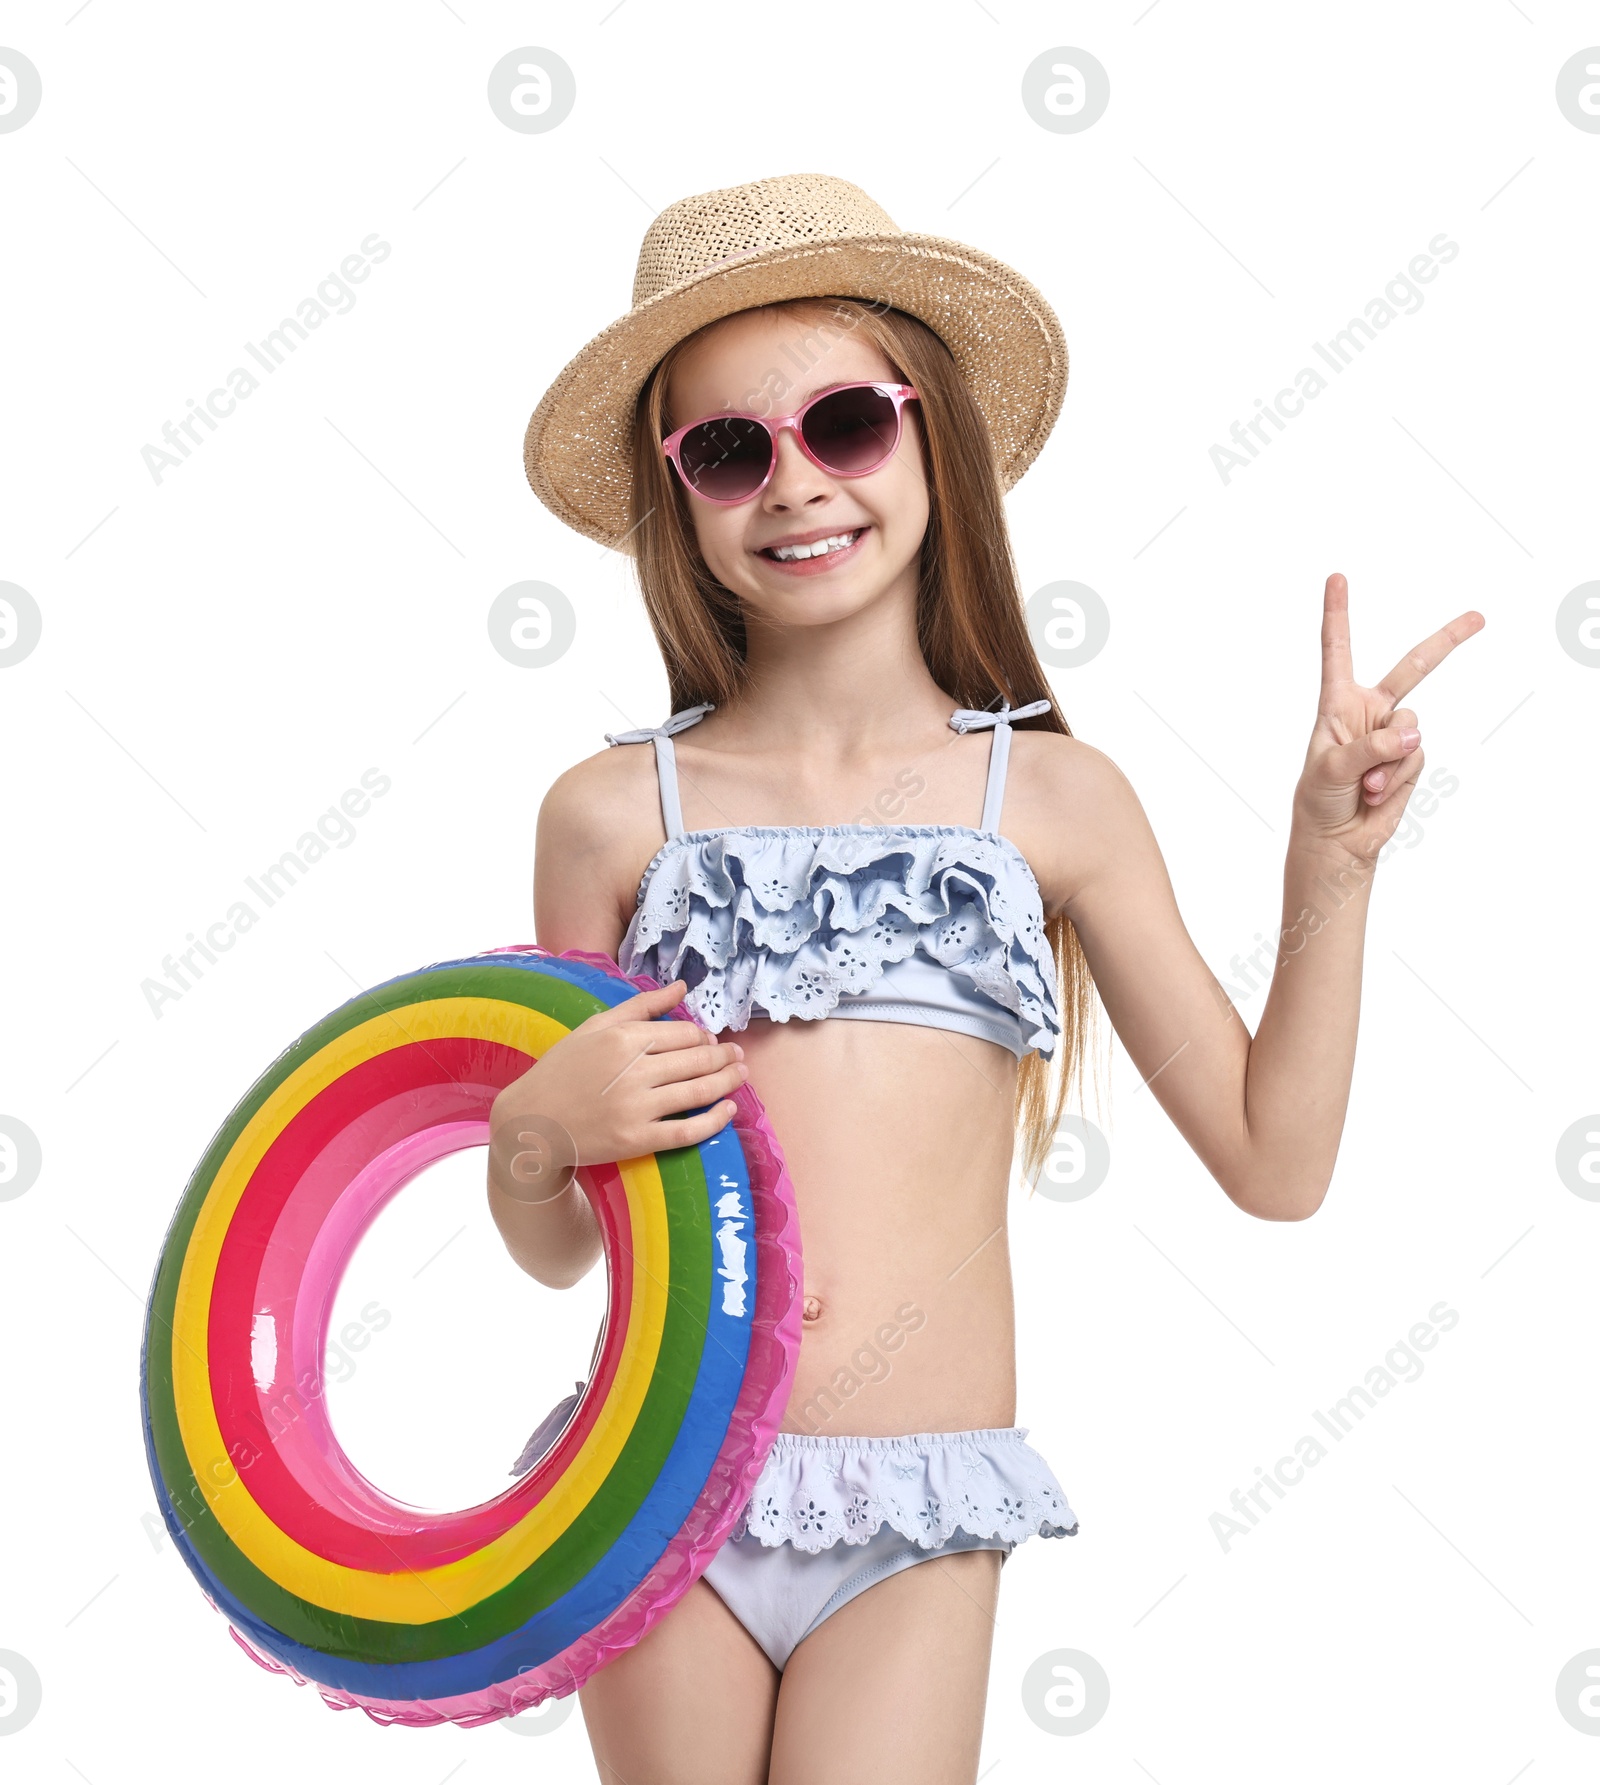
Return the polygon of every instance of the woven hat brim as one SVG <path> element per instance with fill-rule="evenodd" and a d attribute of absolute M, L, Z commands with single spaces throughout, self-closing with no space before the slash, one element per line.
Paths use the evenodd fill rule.
<path fill-rule="evenodd" d="M 878 234 L 770 249 L 706 271 L 646 300 L 592 339 L 565 367 L 539 402 L 525 434 L 524 461 L 529 483 L 544 505 L 570 527 L 606 546 L 631 552 L 632 425 L 638 392 L 661 357 L 677 342 L 709 323 L 752 307 L 798 297 L 839 295 L 887 303 L 921 319 L 945 341 L 983 412 L 995 444 L 1002 485 L 1008 491 L 1035 460 L 1059 414 L 1070 368 L 1060 321 L 1037 288 L 1005 263 L 960 243 L 920 234 Z"/>

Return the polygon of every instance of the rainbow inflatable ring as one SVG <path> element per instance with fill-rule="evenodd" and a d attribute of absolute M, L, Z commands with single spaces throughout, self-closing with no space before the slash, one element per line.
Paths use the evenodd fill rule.
<path fill-rule="evenodd" d="M 583 1019 L 656 983 L 626 976 L 604 955 L 528 946 L 431 965 L 352 999 L 295 1043 L 258 1079 L 212 1141 L 184 1193 L 153 1278 L 140 1365 L 148 1461 L 168 1531 L 207 1595 L 252 1658 L 384 1723 L 482 1725 L 571 1692 L 615 1654 L 637 1642 L 697 1579 L 747 1499 L 783 1414 L 798 1348 L 800 1268 L 792 1189 L 759 1101 L 741 1086 L 735 1119 L 700 1145 L 579 1171 L 603 1229 L 609 1308 L 590 1383 L 552 1449 L 502 1496 L 462 1511 L 428 1512 L 391 1500 L 353 1468 L 331 1430 L 322 1393 L 322 1362 L 334 1294 L 354 1247 L 384 1204 L 430 1162 L 488 1139 L 492 1098 Z"/>

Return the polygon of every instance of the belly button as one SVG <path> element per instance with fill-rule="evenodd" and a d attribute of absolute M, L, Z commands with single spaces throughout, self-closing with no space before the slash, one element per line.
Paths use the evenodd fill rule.
<path fill-rule="evenodd" d="M 813 1322 L 820 1318 L 822 1311 L 822 1303 L 816 1295 L 807 1295 L 804 1300 L 803 1307 L 803 1320 L 807 1323 Z"/>

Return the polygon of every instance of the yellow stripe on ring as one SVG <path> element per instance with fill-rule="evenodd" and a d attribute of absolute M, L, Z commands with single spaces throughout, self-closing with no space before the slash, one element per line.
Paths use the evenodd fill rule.
<path fill-rule="evenodd" d="M 225 1532 L 252 1563 L 281 1587 L 332 1612 L 399 1623 L 425 1623 L 466 1610 L 515 1579 L 563 1534 L 608 1476 L 634 1426 L 652 1377 L 664 1327 L 669 1267 L 664 1185 L 653 1155 L 618 1163 L 628 1207 L 635 1266 L 625 1345 L 611 1391 L 575 1460 L 556 1485 L 517 1524 L 473 1554 L 432 1568 L 390 1574 L 352 1569 L 321 1557 L 281 1531 L 254 1500 L 226 1453 L 212 1400 L 207 1345 L 209 1306 L 220 1251 L 246 1186 L 267 1149 L 304 1105 L 343 1074 L 375 1055 L 412 1042 L 468 1036 L 498 1042 L 539 1056 L 570 1030 L 539 1012 L 500 1000 L 455 997 L 426 1001 L 376 1016 L 339 1036 L 293 1072 L 252 1117 L 223 1161 L 197 1218 L 182 1266 L 174 1310 L 173 1381 L 177 1421 L 196 1480 Z"/>

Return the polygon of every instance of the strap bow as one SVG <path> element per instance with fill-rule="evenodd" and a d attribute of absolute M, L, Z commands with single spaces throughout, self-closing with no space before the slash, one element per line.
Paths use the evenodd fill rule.
<path fill-rule="evenodd" d="M 1051 711 L 1051 702 L 1047 699 L 1039 699 L 1014 709 L 1005 701 L 998 711 L 987 710 L 957 709 L 948 722 L 951 728 L 959 733 L 990 726 L 1008 725 L 1013 721 Z"/>
<path fill-rule="evenodd" d="M 669 737 L 696 723 L 707 713 L 713 710 L 715 703 L 707 702 L 673 714 L 661 727 L 637 729 L 616 734 L 604 733 L 608 746 L 649 741 L 661 737 Z"/>

